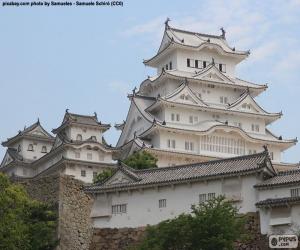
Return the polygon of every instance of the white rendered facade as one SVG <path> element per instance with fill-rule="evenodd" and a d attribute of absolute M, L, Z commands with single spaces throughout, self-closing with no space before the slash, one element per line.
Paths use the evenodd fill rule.
<path fill-rule="evenodd" d="M 113 148 L 105 143 L 103 137 L 103 133 L 110 128 L 110 124 L 101 124 L 97 119 L 97 115 L 91 116 L 73 114 L 66 112 L 62 123 L 58 128 L 53 130 L 57 137 L 54 137 L 44 130 L 39 123 L 34 124 L 26 130 L 22 131 L 16 136 L 3 143 L 3 145 L 8 147 L 7 152 L 2 162 L 0 170 L 11 176 L 23 178 L 31 178 L 40 175 L 44 175 L 58 171 L 61 173 L 74 176 L 74 177 L 87 183 L 92 183 L 95 176 L 105 169 L 114 167 L 114 162 L 112 158 Z M 40 136 L 34 136 L 39 132 Z"/>
<path fill-rule="evenodd" d="M 238 51 L 228 45 L 225 38 L 225 33 L 220 36 L 201 34 L 172 28 L 166 23 L 164 35 L 158 53 L 151 59 L 144 61 L 145 65 L 157 68 L 157 76 L 151 77 L 142 82 L 138 92 L 134 91 L 129 97 L 132 102 L 125 122 L 122 126 L 118 125 L 122 132 L 116 147 L 122 148 L 126 147 L 129 153 L 143 148 L 153 152 L 158 158 L 158 166 L 168 166 L 185 163 L 198 162 L 202 160 L 224 158 L 250 154 L 262 151 L 262 146 L 267 144 L 273 164 L 281 166 L 281 153 L 296 143 L 297 139 L 285 140 L 280 136 L 276 136 L 269 131 L 267 126 L 281 117 L 282 113 L 270 113 L 261 108 L 254 99 L 258 95 L 265 90 L 268 86 L 251 83 L 237 78 L 235 74 L 235 66 L 250 55 L 248 51 Z M 129 150 L 127 144 L 133 140 L 138 140 L 142 147 Z M 173 155 L 167 158 L 165 152 Z"/>
<path fill-rule="evenodd" d="M 225 196 L 229 200 L 238 208 L 241 214 L 258 212 L 260 217 L 260 228 L 262 234 L 298 234 L 300 226 L 300 170 L 292 170 L 277 173 L 272 165 L 267 152 L 257 154 L 211 161 L 195 164 L 144 170 L 133 170 L 124 165 L 119 166 L 114 175 L 102 183 L 95 186 L 86 187 L 86 191 L 92 194 L 95 199 L 91 214 L 94 228 L 114 228 L 143 227 L 157 224 L 162 221 L 174 218 L 183 213 L 190 213 L 192 206 L 221 195 Z"/>

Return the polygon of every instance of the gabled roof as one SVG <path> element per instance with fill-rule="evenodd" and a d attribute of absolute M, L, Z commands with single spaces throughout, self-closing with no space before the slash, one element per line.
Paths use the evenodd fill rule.
<path fill-rule="evenodd" d="M 231 48 L 226 41 L 225 36 L 221 35 L 222 36 L 211 35 L 194 32 L 173 28 L 166 24 L 163 37 L 158 51 L 156 55 L 149 59 L 144 61 L 145 65 L 153 66 L 155 64 L 154 61 L 169 51 L 174 48 L 186 48 L 198 50 L 205 48 L 213 49 L 217 50 L 219 54 L 239 58 L 240 61 L 247 57 L 251 53 L 248 51 L 239 51 L 234 48 Z"/>
<path fill-rule="evenodd" d="M 296 169 L 294 170 L 282 171 L 280 172 L 275 176 L 274 177 L 255 185 L 255 187 L 260 189 L 263 188 L 270 188 L 278 186 L 284 186 L 297 184 L 300 185 L 300 169 Z"/>
<path fill-rule="evenodd" d="M 253 173 L 258 173 L 262 171 L 268 176 L 272 176 L 275 175 L 275 171 L 266 151 L 257 154 L 225 159 L 186 165 L 139 170 L 135 170 L 128 167 L 127 170 L 138 177 L 138 180 L 124 183 L 119 183 L 115 182 L 111 184 L 107 181 L 98 185 L 89 186 L 85 189 L 87 192 L 96 193 L 124 190 L 139 188 L 150 186 L 159 186 L 183 183 L 213 179 L 223 178 L 231 176 L 247 175 Z"/>
<path fill-rule="evenodd" d="M 27 138 L 45 140 L 51 142 L 55 141 L 54 140 L 54 137 L 45 130 L 41 125 L 39 119 L 37 122 L 26 128 L 26 126 L 22 132 L 21 129 L 17 135 L 7 139 L 6 141 L 2 142 L 2 144 L 4 147 L 8 147 L 13 143 L 14 143 L 22 138 L 26 137 Z"/>
<path fill-rule="evenodd" d="M 220 86 L 224 86 L 233 88 L 237 88 L 244 89 L 249 88 L 250 92 L 256 95 L 260 93 L 266 89 L 268 85 L 257 84 L 247 81 L 234 77 L 235 78 L 227 76 L 221 72 L 214 66 L 210 65 L 201 71 L 195 72 L 188 72 L 176 70 L 177 69 L 171 70 L 166 70 L 168 71 L 163 70 L 159 75 L 154 77 L 150 77 L 142 82 L 140 88 L 140 90 L 142 93 L 147 86 L 153 86 L 162 81 L 166 78 L 177 79 L 183 81 L 186 77 L 189 82 L 197 82 L 202 81 L 202 82 L 214 84 Z M 205 77 L 211 74 L 215 74 L 219 79 L 215 78 Z M 219 80 L 223 79 L 224 81 Z M 215 72 L 219 71 L 219 73 Z"/>
<path fill-rule="evenodd" d="M 252 106 L 251 109 L 246 111 L 248 113 L 262 114 L 263 115 L 272 116 L 280 118 L 282 115 L 282 113 L 281 112 L 277 113 L 272 113 L 268 112 L 261 107 L 250 94 L 249 90 L 246 90 L 236 101 L 230 104 L 229 104 L 227 109 L 230 110 L 241 111 L 243 104 L 251 105 Z"/>
<path fill-rule="evenodd" d="M 68 112 L 68 109 L 67 109 L 64 116 L 62 124 L 57 128 L 52 130 L 53 133 L 56 134 L 69 125 L 72 124 L 80 125 L 85 126 L 89 126 L 101 128 L 104 131 L 108 130 L 110 128 L 110 124 L 103 124 L 99 121 L 98 120 L 96 112 L 95 114 L 91 116 L 87 115 L 83 115 L 71 113 Z"/>
<path fill-rule="evenodd" d="M 28 164 L 32 162 L 31 160 L 26 160 L 18 153 L 17 149 L 13 148 L 8 148 L 0 165 L 0 170 L 9 166 L 12 164 L 16 163 L 17 164 Z"/>
<path fill-rule="evenodd" d="M 300 202 L 300 198 L 299 196 L 297 197 L 291 197 L 275 198 L 271 198 L 257 202 L 255 205 L 258 207 L 281 207 L 286 206 L 288 207 L 293 204 L 299 204 Z"/>

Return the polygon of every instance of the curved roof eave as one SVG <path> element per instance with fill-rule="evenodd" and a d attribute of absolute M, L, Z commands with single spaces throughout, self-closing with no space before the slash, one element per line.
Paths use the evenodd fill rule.
<path fill-rule="evenodd" d="M 153 123 L 151 127 L 150 127 L 141 134 L 140 137 L 144 136 L 150 132 L 158 126 L 161 128 L 168 130 L 176 130 L 189 132 L 210 133 L 217 129 L 222 128 L 227 129 L 229 128 L 235 131 L 241 135 L 242 137 L 247 138 L 253 141 L 263 141 L 269 143 L 289 144 L 295 145 L 296 142 L 297 144 L 297 139 L 285 140 L 279 140 L 276 136 L 277 141 L 273 141 L 260 138 L 256 138 L 251 136 L 243 130 L 240 128 L 228 125 L 215 125 L 206 130 L 201 131 L 193 130 L 186 129 L 176 128 L 165 126 L 155 123 Z"/>

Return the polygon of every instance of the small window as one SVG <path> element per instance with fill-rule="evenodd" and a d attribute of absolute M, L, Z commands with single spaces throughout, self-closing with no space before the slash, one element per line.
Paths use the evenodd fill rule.
<path fill-rule="evenodd" d="M 198 68 L 198 60 L 195 60 L 195 68 Z"/>
<path fill-rule="evenodd" d="M 174 121 L 175 119 L 175 114 L 173 112 L 171 115 L 171 121 Z"/>
<path fill-rule="evenodd" d="M 80 152 L 75 152 L 75 158 L 80 158 Z"/>
<path fill-rule="evenodd" d="M 91 136 L 91 140 L 93 141 L 97 141 L 97 140 L 96 136 Z"/>
<path fill-rule="evenodd" d="M 127 213 L 127 204 L 119 204 L 115 205 L 112 205 L 112 214 L 118 214 Z"/>
<path fill-rule="evenodd" d="M 41 154 L 42 153 L 47 153 L 47 147 L 46 146 L 42 146 Z"/>
<path fill-rule="evenodd" d="M 82 141 L 82 135 L 81 134 L 77 134 L 76 140 L 78 141 Z"/>
<path fill-rule="evenodd" d="M 203 61 L 203 68 L 206 68 L 207 64 L 207 62 L 205 61 Z"/>
<path fill-rule="evenodd" d="M 34 151 L 33 146 L 33 144 L 29 144 L 28 147 L 28 151 Z"/>
<path fill-rule="evenodd" d="M 166 199 L 160 199 L 159 202 L 159 208 L 165 208 L 166 206 Z"/>
<path fill-rule="evenodd" d="M 224 73 L 226 73 L 226 65 L 224 64 L 219 64 L 219 70 Z"/>
<path fill-rule="evenodd" d="M 169 68 L 168 64 L 165 65 L 167 71 Z"/>
<path fill-rule="evenodd" d="M 208 200 L 211 200 L 215 198 L 215 193 L 208 193 Z"/>
<path fill-rule="evenodd" d="M 172 70 L 172 61 L 170 61 L 169 64 L 169 69 Z"/>
<path fill-rule="evenodd" d="M 199 203 L 202 203 L 206 201 L 206 194 L 200 194 L 199 197 Z"/>
<path fill-rule="evenodd" d="M 187 62 L 187 67 L 190 67 L 190 59 L 188 57 Z"/>
<path fill-rule="evenodd" d="M 81 170 L 81 176 L 84 177 L 86 176 L 86 171 L 85 170 Z"/>
<path fill-rule="evenodd" d="M 175 140 L 172 140 L 172 148 L 176 149 L 174 148 L 176 148 L 176 144 Z"/>
<path fill-rule="evenodd" d="M 180 121 L 180 114 L 176 114 L 176 121 Z"/>
<path fill-rule="evenodd" d="M 291 197 L 299 197 L 300 191 L 299 192 L 300 188 L 294 188 L 296 189 L 292 189 L 290 190 L 291 194 Z"/>
<path fill-rule="evenodd" d="M 92 160 L 92 153 L 87 153 L 87 158 L 88 160 Z"/>
<path fill-rule="evenodd" d="M 97 176 L 97 172 L 93 172 L 93 178 L 94 180 Z"/>
<path fill-rule="evenodd" d="M 17 151 L 20 152 L 21 152 L 21 145 L 18 145 L 18 147 Z"/>
<path fill-rule="evenodd" d="M 193 121 L 193 116 L 189 116 L 189 123 L 191 123 L 192 125 Z"/>

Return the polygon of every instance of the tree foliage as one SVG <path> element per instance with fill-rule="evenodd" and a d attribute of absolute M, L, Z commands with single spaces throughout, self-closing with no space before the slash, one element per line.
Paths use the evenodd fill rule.
<path fill-rule="evenodd" d="M 133 249 L 140 250 L 200 250 L 233 249 L 234 240 L 245 240 L 244 227 L 245 220 L 238 215 L 238 210 L 233 206 L 231 202 L 227 201 L 221 196 L 212 200 L 202 203 L 197 206 L 192 206 L 192 214 L 182 214 L 174 219 L 164 221 L 154 226 L 148 226 L 146 230 L 146 236 L 142 243 Z"/>
<path fill-rule="evenodd" d="M 129 156 L 128 158 L 124 160 L 124 163 L 132 168 L 137 169 L 146 169 L 153 168 L 157 167 L 156 162 L 157 164 L 157 158 L 155 157 L 150 153 L 145 151 L 138 151 Z"/>
<path fill-rule="evenodd" d="M 48 250 L 53 249 L 57 244 L 56 236 L 57 216 L 49 205 L 30 199 L 30 198 L 22 186 L 13 184 L 9 181 L 8 177 L 1 173 L 0 174 L 0 249 L 9 250 L 21 249 L 24 250 Z"/>
<path fill-rule="evenodd" d="M 105 180 L 113 175 L 113 171 L 111 169 L 107 169 L 103 171 L 102 172 L 97 174 L 95 178 L 93 180 L 94 183 L 99 183 Z"/>

